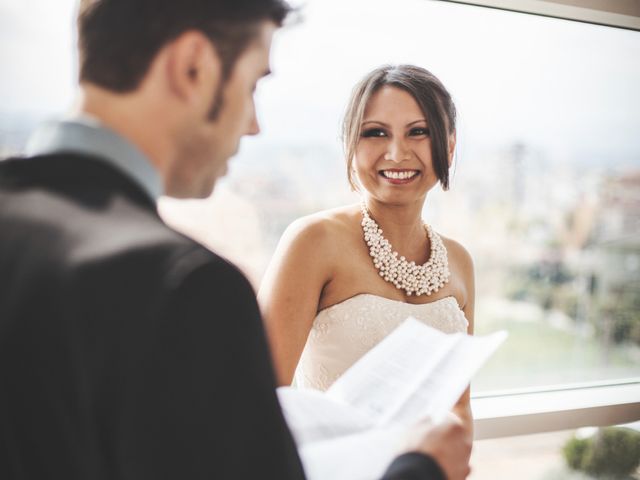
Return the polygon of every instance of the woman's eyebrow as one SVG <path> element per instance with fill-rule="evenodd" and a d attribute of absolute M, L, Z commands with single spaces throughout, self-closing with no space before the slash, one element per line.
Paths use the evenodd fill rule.
<path fill-rule="evenodd" d="M 385 127 L 389 127 L 389 125 L 383 122 L 375 120 L 365 120 L 367 121 L 363 121 L 362 124 L 363 125 L 367 124 L 372 123 L 378 124 Z"/>
<path fill-rule="evenodd" d="M 363 126 L 367 124 L 371 124 L 371 123 L 380 125 L 388 128 L 390 126 L 389 125 L 381 121 L 375 120 L 366 120 L 362 122 Z M 411 126 L 418 123 L 427 123 L 426 119 L 422 118 L 410 122 L 405 125 L 407 126 Z"/>

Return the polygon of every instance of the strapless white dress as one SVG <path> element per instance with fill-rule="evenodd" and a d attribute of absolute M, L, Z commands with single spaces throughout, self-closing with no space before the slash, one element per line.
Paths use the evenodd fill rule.
<path fill-rule="evenodd" d="M 433 302 L 424 304 L 411 304 L 386 298 L 371 294 L 360 294 L 320 311 L 316 316 L 294 376 L 293 385 L 300 388 L 312 388 L 324 391 L 355 362 L 379 342 L 408 317 L 412 316 L 423 323 L 447 333 L 467 332 L 468 322 L 454 297 L 449 296 Z"/>

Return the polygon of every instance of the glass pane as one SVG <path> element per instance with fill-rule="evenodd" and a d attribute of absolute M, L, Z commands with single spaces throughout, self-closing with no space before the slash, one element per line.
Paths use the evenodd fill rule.
<path fill-rule="evenodd" d="M 591 460 L 585 460 L 578 443 L 587 444 L 587 448 L 592 449 L 598 432 L 597 428 L 585 428 L 574 431 L 565 431 L 478 441 L 474 443 L 471 462 L 472 470 L 469 480 L 511 480 L 515 478 L 522 480 L 582 480 L 620 478 L 630 480 L 638 477 L 627 474 L 615 477 L 611 476 L 611 469 L 617 469 L 617 473 L 626 470 L 627 465 L 640 461 L 640 423 L 635 423 L 612 430 L 608 427 L 606 435 L 600 432 L 600 444 L 596 453 Z M 569 468 L 568 459 L 572 461 L 578 468 Z M 614 453 L 607 451 L 610 447 Z"/>
<path fill-rule="evenodd" d="M 76 90 L 75 81 L 74 20 L 72 16 L 77 0 L 59 0 L 55 2 L 44 0 L 0 0 L 0 63 L 3 67 L 3 74 L 0 79 L 0 158 L 19 153 L 22 149 L 29 134 L 40 121 L 61 114 L 70 107 Z"/>
<path fill-rule="evenodd" d="M 358 200 L 349 190 L 338 136 L 340 120 L 351 87 L 370 69 L 383 63 L 416 63 L 436 73 L 453 94 L 460 113 L 457 154 L 451 191 L 430 193 L 423 215 L 438 231 L 461 242 L 472 254 L 476 267 L 476 333 L 505 328 L 511 338 L 480 373 L 473 386 L 476 391 L 640 376 L 640 94 L 640 33 L 471 6 L 423 0 L 309 0 L 303 10 L 304 22 L 281 30 L 275 41 L 272 62 L 273 75 L 259 86 L 257 104 L 263 134 L 244 141 L 239 156 L 231 161 L 231 172 L 211 198 L 203 201 L 162 200 L 160 208 L 167 221 L 239 263 L 257 286 L 283 229 L 298 216 Z M 64 0 L 46 15 L 30 16 L 33 7 L 49 8 L 44 0 L 21 3 L 0 0 L 0 34 L 8 47 L 0 50 L 2 64 L 12 66 L 0 85 L 0 154 L 19 151 L 35 122 L 63 111 L 73 98 L 72 0 Z M 52 88 L 41 89 L 40 79 L 47 78 Z"/>
<path fill-rule="evenodd" d="M 434 71 L 454 94 L 460 114 L 457 155 L 452 190 L 431 192 L 423 214 L 436 229 L 466 245 L 475 260 L 477 285 L 476 332 L 480 334 L 506 328 L 511 336 L 506 344 L 476 377 L 474 392 L 640 376 L 640 158 L 640 96 L 636 91 L 640 80 L 640 33 L 586 24 L 447 3 L 422 1 L 309 1 L 304 23 L 282 31 L 276 40 L 273 57 L 274 75 L 260 87 L 258 104 L 264 135 L 246 140 L 219 195 L 199 207 L 182 208 L 174 201 L 163 204 L 170 222 L 200 234 L 217 248 L 228 231 L 228 254 L 246 267 L 256 285 L 285 226 L 299 216 L 358 200 L 349 192 L 338 135 L 340 118 L 351 87 L 365 72 L 382 63 L 415 63 Z M 216 208 L 224 222 L 204 212 Z"/>

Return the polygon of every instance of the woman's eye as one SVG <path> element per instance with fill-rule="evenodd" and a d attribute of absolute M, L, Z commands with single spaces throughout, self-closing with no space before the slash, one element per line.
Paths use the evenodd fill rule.
<path fill-rule="evenodd" d="M 429 130 L 426 128 L 414 128 L 410 130 L 410 135 L 413 136 L 429 136 Z"/>
<path fill-rule="evenodd" d="M 368 129 L 363 131 L 361 135 L 363 137 L 369 138 L 370 137 L 381 137 L 386 136 L 386 134 L 383 129 L 376 128 L 372 128 L 374 129 Z"/>

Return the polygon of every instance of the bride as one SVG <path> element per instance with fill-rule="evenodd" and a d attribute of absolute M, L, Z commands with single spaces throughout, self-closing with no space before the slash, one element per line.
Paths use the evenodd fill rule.
<path fill-rule="evenodd" d="M 350 366 L 410 315 L 427 324 L 448 333 L 463 331 L 473 333 L 474 286 L 473 263 L 467 251 L 457 241 L 441 236 L 421 218 L 427 194 L 439 182 L 445 191 L 449 184 L 449 172 L 456 141 L 455 108 L 449 93 L 433 74 L 415 65 L 382 66 L 368 74 L 354 89 L 344 118 L 343 135 L 349 182 L 362 195 L 362 203 L 321 212 L 295 221 L 285 232 L 264 278 L 259 294 L 274 357 L 279 383 L 325 390 Z M 453 410 L 471 433 L 472 422 L 468 388 Z"/>

